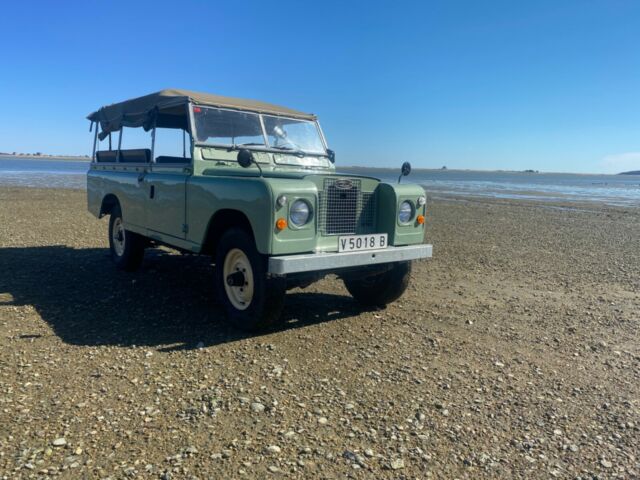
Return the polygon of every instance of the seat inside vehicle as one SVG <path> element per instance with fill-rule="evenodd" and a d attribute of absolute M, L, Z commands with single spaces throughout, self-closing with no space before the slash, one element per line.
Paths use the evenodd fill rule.
<path fill-rule="evenodd" d="M 96 162 L 103 163 L 112 163 L 116 161 L 116 155 L 117 151 L 115 150 L 104 150 L 102 151 L 96 151 Z"/>
<path fill-rule="evenodd" d="M 130 149 L 128 150 L 120 150 L 120 156 L 119 161 L 123 163 L 149 163 L 151 160 L 151 149 Z"/>
<path fill-rule="evenodd" d="M 156 164 L 189 164 L 192 160 L 188 157 L 168 156 L 160 156 L 156 157 Z"/>
<path fill-rule="evenodd" d="M 131 149 L 129 150 L 120 150 L 119 161 L 121 163 L 149 163 L 151 158 L 151 149 Z M 103 151 L 96 151 L 96 161 L 100 163 L 112 163 L 116 162 L 117 154 L 117 150 L 107 150 Z"/>

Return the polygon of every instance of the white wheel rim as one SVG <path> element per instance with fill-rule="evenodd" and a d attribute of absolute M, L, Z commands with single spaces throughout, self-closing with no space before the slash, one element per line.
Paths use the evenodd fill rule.
<path fill-rule="evenodd" d="M 112 242 L 115 252 L 117 256 L 123 256 L 125 249 L 125 230 L 120 217 L 119 217 L 114 220 L 113 226 L 112 237 Z"/>
<path fill-rule="evenodd" d="M 250 305 L 253 297 L 254 289 L 254 282 L 252 269 L 249 259 L 243 251 L 239 249 L 232 249 L 227 254 L 224 261 L 223 270 L 223 279 L 225 290 L 227 297 L 233 306 L 239 310 L 246 310 Z M 229 285 L 227 280 L 229 276 L 238 272 L 242 273 L 244 280 L 244 285 L 240 286 Z"/>

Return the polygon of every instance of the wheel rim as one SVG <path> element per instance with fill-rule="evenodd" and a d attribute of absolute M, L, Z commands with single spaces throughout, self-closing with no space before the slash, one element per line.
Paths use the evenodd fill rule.
<path fill-rule="evenodd" d="M 119 217 L 114 220 L 113 226 L 112 237 L 112 244 L 116 255 L 120 257 L 124 254 L 125 248 L 125 230 L 122 221 L 123 220 Z"/>
<path fill-rule="evenodd" d="M 227 254 L 224 261 L 223 270 L 223 279 L 226 295 L 233 307 L 239 310 L 245 310 L 250 306 L 254 292 L 254 283 L 253 274 L 250 262 L 245 253 L 239 249 L 232 249 Z"/>

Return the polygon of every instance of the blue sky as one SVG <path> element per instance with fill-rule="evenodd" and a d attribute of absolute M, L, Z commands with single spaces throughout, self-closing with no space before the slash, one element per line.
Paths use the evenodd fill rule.
<path fill-rule="evenodd" d="M 640 166 L 640 1 L 515 1 L 318 2 L 221 2 L 184 0 L 179 2 L 5 2 L 0 8 L 0 151 L 40 151 L 58 154 L 87 154 L 92 144 L 85 115 L 102 105 L 169 87 L 184 88 L 268 101 L 319 114 L 327 138 L 341 165 L 397 166 L 407 159 L 417 167 L 561 171 L 584 172 L 615 172 Z"/>

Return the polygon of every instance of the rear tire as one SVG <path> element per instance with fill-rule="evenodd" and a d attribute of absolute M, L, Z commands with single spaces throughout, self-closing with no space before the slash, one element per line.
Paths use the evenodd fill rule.
<path fill-rule="evenodd" d="M 109 222 L 109 246 L 112 259 L 117 268 L 126 271 L 134 271 L 139 268 L 142 262 L 144 254 L 145 238 L 124 228 L 122 215 L 120 205 L 115 205 L 112 210 Z"/>
<path fill-rule="evenodd" d="M 346 288 L 356 301 L 365 306 L 374 306 L 383 307 L 401 297 L 407 288 L 410 280 L 411 272 L 411 262 L 398 262 L 393 264 L 391 269 L 379 274 L 360 278 L 347 278 L 343 279 Z"/>
<path fill-rule="evenodd" d="M 218 244 L 215 260 L 215 275 L 216 287 L 226 314 L 226 319 L 232 326 L 249 331 L 257 331 L 265 329 L 278 323 L 283 308 L 286 289 L 286 279 L 282 277 L 267 278 L 267 259 L 257 251 L 253 237 L 243 229 L 237 228 L 231 228 L 222 235 Z"/>

